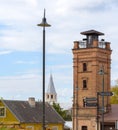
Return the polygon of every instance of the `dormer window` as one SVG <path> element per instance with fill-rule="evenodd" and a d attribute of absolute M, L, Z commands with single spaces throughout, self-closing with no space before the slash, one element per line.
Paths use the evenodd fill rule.
<path fill-rule="evenodd" d="M 84 72 L 87 71 L 87 64 L 85 63 L 83 63 L 83 70 Z"/>

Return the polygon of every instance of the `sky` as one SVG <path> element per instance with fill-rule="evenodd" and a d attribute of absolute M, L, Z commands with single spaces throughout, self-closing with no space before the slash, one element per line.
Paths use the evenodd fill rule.
<path fill-rule="evenodd" d="M 105 35 L 100 38 L 105 38 L 105 41 L 111 42 L 112 55 L 111 74 L 111 81 L 113 84 L 115 80 L 118 79 L 118 47 L 117 43 L 118 39 L 118 0 L 49 0 L 0 0 L 0 95 L 3 99 L 16 100 L 26 100 L 30 97 L 34 97 L 38 100 L 42 100 L 42 28 L 37 26 L 37 24 L 41 23 L 43 17 L 44 7 L 46 10 L 46 14 L 47 22 L 52 26 L 46 29 L 46 90 L 48 85 L 49 81 L 50 74 L 52 74 L 55 87 L 56 91 L 58 95 L 58 103 L 64 103 L 71 104 L 73 95 L 73 54 L 72 56 L 73 41 L 78 41 L 83 39 L 83 36 L 79 33 L 81 32 L 93 29 L 104 33 Z"/>

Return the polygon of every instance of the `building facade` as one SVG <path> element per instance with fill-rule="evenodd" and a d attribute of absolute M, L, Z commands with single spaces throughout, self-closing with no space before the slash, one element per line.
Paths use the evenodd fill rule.
<path fill-rule="evenodd" d="M 85 35 L 85 38 L 81 41 L 74 41 L 74 46 L 72 50 L 73 54 L 73 130 L 96 130 L 101 129 L 102 125 L 102 123 L 100 123 L 99 118 L 102 117 L 102 114 L 109 113 L 111 110 L 110 100 L 110 96 L 102 96 L 98 94 L 101 92 L 106 92 L 110 93 L 110 84 L 111 56 L 110 42 L 105 42 L 104 39 L 99 40 L 100 36 L 104 35 L 104 34 L 95 30 L 88 30 L 90 31 L 81 32 L 82 35 Z M 98 103 L 99 100 L 99 105 Z"/>

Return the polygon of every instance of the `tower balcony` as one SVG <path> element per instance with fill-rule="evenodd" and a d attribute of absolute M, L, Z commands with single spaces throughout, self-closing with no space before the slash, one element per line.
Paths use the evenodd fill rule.
<path fill-rule="evenodd" d="M 89 44 L 87 40 L 83 39 L 82 41 L 74 41 L 74 48 L 72 49 L 80 49 L 85 48 L 83 49 L 90 48 L 96 48 L 109 49 L 110 51 L 110 43 L 108 42 L 106 42 L 102 39 L 101 41 L 95 40 L 94 40 Z"/>

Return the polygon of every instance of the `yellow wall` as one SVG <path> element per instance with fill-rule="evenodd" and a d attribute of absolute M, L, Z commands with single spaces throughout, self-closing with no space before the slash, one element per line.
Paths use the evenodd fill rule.
<path fill-rule="evenodd" d="M 22 127 L 20 128 L 25 128 L 25 130 L 42 130 L 42 124 L 34 124 L 31 123 L 27 124 L 23 124 L 19 125 Z M 57 130 L 62 130 L 63 130 L 63 124 L 48 124 L 46 128 L 46 130 L 56 130 L 56 129 L 53 128 L 57 128 Z"/>
<path fill-rule="evenodd" d="M 31 123 L 29 123 L 25 124 L 27 123 L 16 124 L 12 123 L 14 124 L 10 124 L 0 125 L 0 129 L 2 127 L 10 128 L 14 128 L 16 130 L 42 130 L 42 125 L 41 124 L 37 124 L 33 123 L 35 124 Z M 47 130 L 63 130 L 63 124 L 48 124 L 47 128 L 45 129 Z M 56 128 L 57 129 L 55 129 L 55 128 Z"/>
<path fill-rule="evenodd" d="M 50 130 L 48 129 L 53 130 L 56 126 L 57 128 L 57 130 L 63 130 L 63 124 L 48 124 L 46 130 Z"/>
<path fill-rule="evenodd" d="M 19 124 L 19 121 L 14 117 L 16 116 L 12 116 L 14 115 L 9 111 L 8 107 L 7 109 L 2 102 L 1 100 L 0 103 L 0 107 L 5 107 L 6 108 L 6 112 L 5 117 L 0 117 L 0 124 Z"/>

